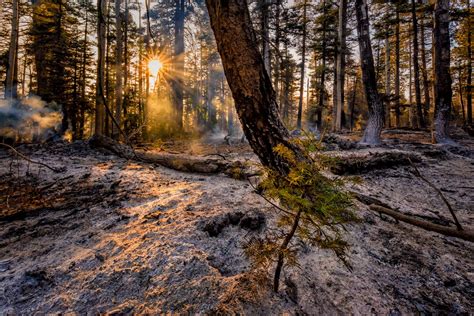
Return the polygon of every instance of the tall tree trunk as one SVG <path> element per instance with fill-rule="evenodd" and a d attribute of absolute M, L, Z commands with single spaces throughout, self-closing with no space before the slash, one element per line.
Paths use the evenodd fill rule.
<path fill-rule="evenodd" d="M 400 22 L 399 5 L 397 5 L 396 10 L 396 14 L 395 47 L 395 107 L 396 127 L 399 128 L 400 126 L 400 69 Z"/>
<path fill-rule="evenodd" d="M 123 94 L 123 70 L 122 66 L 123 50 L 123 39 L 122 24 L 123 16 L 121 10 L 121 6 L 122 0 L 115 0 L 116 36 L 115 70 L 115 120 L 119 127 L 121 123 Z M 114 138 L 119 138 L 119 131 L 117 126 L 113 124 L 113 134 Z"/>
<path fill-rule="evenodd" d="M 452 98 L 452 94 L 450 70 L 450 47 L 449 24 L 450 19 L 449 12 L 449 0 L 436 0 L 435 4 L 434 13 L 433 45 L 434 47 L 433 57 L 434 63 L 434 88 L 435 106 L 434 125 L 435 129 L 434 134 L 435 141 L 439 143 L 452 143 L 448 133 L 449 120 Z"/>
<path fill-rule="evenodd" d="M 390 27 L 388 22 L 386 26 L 385 39 L 385 102 L 386 104 L 384 114 L 385 112 L 385 127 L 391 127 L 390 118 L 390 97 L 391 93 L 390 86 L 391 73 L 390 68 L 390 42 L 389 38 L 390 32 Z M 388 20 L 389 16 L 389 12 L 387 12 L 386 19 Z M 387 10 L 391 9 L 387 4 Z"/>
<path fill-rule="evenodd" d="M 263 59 L 258 49 L 256 37 L 252 24 L 246 0 L 206 0 L 211 23 L 228 82 L 234 98 L 238 115 L 242 124 L 244 133 L 252 148 L 263 164 L 284 174 L 288 173 L 288 163 L 284 158 L 274 152 L 274 148 L 278 145 L 285 146 L 294 152 L 297 158 L 301 157 L 300 149 L 289 141 L 289 133 L 279 118 L 276 97 L 269 77 L 265 69 Z"/>
<path fill-rule="evenodd" d="M 361 143 L 372 145 L 380 144 L 381 141 L 380 136 L 383 124 L 383 103 L 377 89 L 376 75 L 374 66 L 374 62 L 370 37 L 369 22 L 368 8 L 366 0 L 356 0 L 355 4 L 357 20 L 357 29 L 359 46 L 362 72 L 362 79 L 364 86 L 366 99 L 368 106 L 368 121 Z"/>
<path fill-rule="evenodd" d="M 307 13 L 307 0 L 304 0 L 303 5 L 303 22 L 302 20 L 303 26 L 302 42 L 301 65 L 300 79 L 299 94 L 299 98 L 297 118 L 297 129 L 302 129 L 302 117 L 303 107 L 304 89 L 305 69 L 306 41 L 307 25 L 306 27 Z"/>
<path fill-rule="evenodd" d="M 79 134 L 78 136 L 81 140 L 84 136 L 85 115 L 86 105 L 86 96 L 87 76 L 86 71 L 87 73 L 87 59 L 88 37 L 88 15 L 89 9 L 88 6 L 85 10 L 85 17 L 84 38 L 82 54 L 81 87 L 81 102 L 80 111 L 79 130 Z"/>
<path fill-rule="evenodd" d="M 324 18 L 322 28 L 323 26 L 322 35 L 322 46 L 321 61 L 322 61 L 320 77 L 318 93 L 318 105 L 316 109 L 317 114 L 316 122 L 318 127 L 321 128 L 322 124 L 322 113 L 324 105 L 325 93 L 326 66 L 327 52 L 326 23 L 326 2 L 327 1 L 323 0 L 323 14 Z"/>
<path fill-rule="evenodd" d="M 430 86 L 428 78 L 428 74 L 426 54 L 425 39 L 425 30 L 424 15 L 421 20 L 420 26 L 421 46 L 422 71 L 424 98 L 423 114 L 425 123 L 429 122 L 429 111 L 431 106 L 430 103 Z M 420 4 L 422 0 L 418 0 Z"/>
<path fill-rule="evenodd" d="M 416 109 L 416 113 L 417 127 L 422 128 L 426 127 L 422 109 L 421 94 L 419 67 L 419 63 L 418 58 L 419 54 L 418 33 L 418 25 L 416 11 L 416 7 L 415 0 L 411 0 L 412 28 L 413 26 L 413 61 L 414 75 L 415 93 Z"/>
<path fill-rule="evenodd" d="M 276 0 L 275 5 L 275 48 L 276 52 L 275 65 L 275 69 L 273 77 L 274 79 L 274 83 L 275 91 L 277 95 L 277 100 L 280 100 L 280 82 L 281 78 L 280 69 L 281 56 L 280 51 L 280 47 L 281 29 L 280 25 L 281 7 L 281 0 Z M 279 103 L 280 107 L 283 105 Z"/>
<path fill-rule="evenodd" d="M 12 10 L 11 29 L 9 50 L 8 57 L 8 65 L 6 78 L 5 97 L 7 99 L 17 99 L 18 69 L 18 54 L 19 22 L 19 0 L 13 0 L 12 5 Z"/>
<path fill-rule="evenodd" d="M 183 85 L 184 67 L 184 54 L 185 50 L 184 35 L 185 4 L 185 0 L 175 0 L 176 7 L 175 8 L 174 24 L 175 30 L 175 37 L 174 52 L 176 77 L 172 80 L 174 107 L 175 111 L 177 127 L 180 131 L 183 127 L 183 104 L 184 98 L 183 93 L 184 89 Z"/>
<path fill-rule="evenodd" d="M 467 122 L 469 125 L 473 125 L 472 102 L 472 58 L 473 60 L 472 53 L 472 38 L 471 19 L 470 0 L 467 0 L 467 9 L 468 13 L 467 20 L 468 25 L 467 42 Z"/>
<path fill-rule="evenodd" d="M 336 87 L 335 102 L 336 106 L 335 129 L 337 131 L 341 130 L 342 124 L 342 115 L 344 107 L 344 92 L 345 70 L 346 37 L 347 11 L 347 0 L 339 0 L 338 23 L 338 46 L 336 51 L 337 55 L 336 60 L 336 76 L 337 74 Z"/>
<path fill-rule="evenodd" d="M 96 81 L 96 98 L 95 121 L 95 129 L 94 133 L 97 135 L 101 135 L 104 133 L 105 103 L 104 87 L 105 83 L 104 76 L 105 69 L 106 31 L 106 23 L 105 19 L 104 14 L 106 10 L 106 0 L 97 0 L 98 18 L 97 36 L 98 44 L 97 78 Z"/>
<path fill-rule="evenodd" d="M 271 52 L 270 48 L 269 25 L 269 12 L 270 0 L 260 0 L 261 12 L 261 20 L 262 42 L 262 53 L 266 70 L 270 78 L 272 78 L 271 71 Z"/>

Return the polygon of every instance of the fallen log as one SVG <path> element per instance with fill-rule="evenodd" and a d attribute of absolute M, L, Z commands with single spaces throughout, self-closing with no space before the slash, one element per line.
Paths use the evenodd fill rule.
<path fill-rule="evenodd" d="M 422 228 L 426 230 L 436 232 L 447 236 L 459 238 L 467 241 L 474 242 L 474 231 L 468 230 L 459 230 L 456 228 L 435 224 L 427 221 L 417 219 L 413 217 L 383 206 L 375 204 L 369 205 L 369 209 L 375 212 L 382 213 L 390 216 L 400 221 Z"/>
<path fill-rule="evenodd" d="M 89 145 L 94 148 L 100 148 L 105 149 L 125 159 L 139 161 L 153 164 L 157 164 L 177 171 L 194 173 L 211 174 L 223 173 L 235 179 L 244 179 L 248 176 L 258 174 L 258 172 L 250 169 L 251 168 L 241 161 L 235 161 L 227 160 L 222 157 L 216 158 L 197 156 L 192 156 L 181 154 L 175 154 L 156 152 L 149 152 L 141 150 L 134 150 L 128 146 L 121 144 L 109 137 L 95 135 L 89 141 Z"/>
<path fill-rule="evenodd" d="M 372 153 L 361 152 L 346 156 L 336 156 L 336 160 L 334 164 L 330 169 L 335 175 L 348 175 L 359 174 L 379 169 L 384 169 L 393 167 L 410 165 L 413 162 L 421 162 L 421 157 L 415 153 L 393 150 L 393 151 L 378 152 Z"/>

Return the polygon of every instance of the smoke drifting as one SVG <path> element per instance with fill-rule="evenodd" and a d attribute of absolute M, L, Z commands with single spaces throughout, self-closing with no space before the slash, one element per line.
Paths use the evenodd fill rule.
<path fill-rule="evenodd" d="M 56 134 L 56 132 L 62 119 L 62 115 L 55 104 L 48 104 L 35 95 L 21 100 L 0 100 L 0 138 L 5 138 L 14 140 L 29 141 L 40 141 L 45 139 L 52 135 Z"/>

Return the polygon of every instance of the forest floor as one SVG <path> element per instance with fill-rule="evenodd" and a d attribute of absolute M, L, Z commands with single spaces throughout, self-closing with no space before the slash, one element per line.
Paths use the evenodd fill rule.
<path fill-rule="evenodd" d="M 103 151 L 92 150 L 85 142 L 21 145 L 18 150 L 35 160 L 63 170 L 56 173 L 42 166 L 11 157 L 7 151 L 0 150 L 0 314 L 99 313 L 141 313 L 177 312 L 181 313 L 304 314 L 474 314 L 474 244 L 428 231 L 371 212 L 366 205 L 356 202 L 354 208 L 361 221 L 347 226 L 345 237 L 351 246 L 348 254 L 353 270 L 349 271 L 330 251 L 303 247 L 299 254 L 300 267 L 284 269 L 280 294 L 274 294 L 266 283 L 254 275 L 241 245 L 252 236 L 274 227 L 277 214 L 252 188 L 248 182 L 232 179 L 225 175 L 208 175 L 178 172 L 156 165 L 123 159 Z M 402 150 L 419 155 L 421 161 L 416 164 L 421 173 L 444 193 L 464 228 L 474 229 L 474 138 L 458 134 L 459 147 L 446 148 L 430 144 L 429 134 L 420 132 L 390 131 L 384 134 L 384 144 L 381 148 L 340 150 L 336 144 L 330 149 L 343 156 Z M 437 192 L 412 173 L 412 165 L 400 165 L 366 170 L 359 176 L 364 180 L 359 184 L 352 184 L 350 189 L 376 198 L 396 209 L 444 225 L 452 225 L 449 213 Z M 228 159 L 257 161 L 247 145 L 228 146 L 220 138 L 205 142 L 164 144 L 164 150 L 195 155 L 223 155 Z M 349 134 L 344 136 L 348 143 L 360 136 Z"/>

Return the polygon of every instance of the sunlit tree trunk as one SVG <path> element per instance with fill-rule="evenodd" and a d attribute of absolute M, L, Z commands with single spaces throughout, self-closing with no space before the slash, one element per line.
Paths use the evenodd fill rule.
<path fill-rule="evenodd" d="M 104 133 L 105 103 L 104 87 L 105 83 L 104 76 L 105 65 L 106 35 L 106 23 L 105 19 L 104 14 L 106 10 L 106 0 L 97 0 L 98 18 L 97 36 L 98 46 L 97 76 L 96 81 L 96 89 L 95 130 L 95 135 L 101 135 Z"/>
<path fill-rule="evenodd" d="M 302 42 L 301 65 L 299 94 L 299 98 L 297 118 L 297 129 L 302 129 L 302 118 L 303 106 L 304 90 L 305 68 L 306 47 L 307 19 L 307 0 L 303 0 L 303 22 L 302 20 L 303 27 Z"/>
<path fill-rule="evenodd" d="M 9 50 L 8 57 L 8 67 L 6 76 L 5 97 L 7 99 L 17 99 L 17 90 L 18 78 L 17 80 L 18 72 L 18 57 L 19 19 L 19 0 L 13 0 L 12 5 L 12 10 L 11 29 Z"/>
<path fill-rule="evenodd" d="M 87 58 L 88 36 L 88 21 L 89 23 L 88 16 L 89 9 L 90 8 L 86 7 L 85 14 L 85 24 L 84 31 L 82 56 L 81 85 L 81 104 L 80 109 L 79 132 L 78 136 L 81 140 L 84 136 L 85 119 L 86 101 L 87 73 L 86 75 L 87 69 Z"/>
<path fill-rule="evenodd" d="M 434 137 L 436 142 L 441 143 L 451 143 L 452 141 L 448 134 L 449 119 L 452 99 L 452 90 L 451 86 L 452 82 L 450 72 L 450 47 L 449 24 L 450 20 L 449 11 L 449 0 L 436 0 L 435 4 L 434 13 L 433 45 L 434 47 L 433 55 L 434 65 L 434 96 L 435 100 L 434 131 Z"/>
<path fill-rule="evenodd" d="M 368 8 L 366 0 L 356 0 L 355 4 L 357 20 L 357 28 L 362 74 L 362 79 L 364 86 L 366 99 L 368 106 L 368 120 L 361 143 L 373 145 L 380 144 L 381 141 L 380 136 L 383 124 L 383 103 L 377 89 L 376 75 L 374 66 L 374 62 L 370 37 Z"/>
<path fill-rule="evenodd" d="M 254 151 L 264 165 L 286 174 L 288 170 L 288 165 L 285 159 L 274 152 L 275 146 L 282 144 L 294 152 L 297 157 L 301 157 L 300 149 L 289 142 L 289 134 L 279 117 L 276 97 L 269 77 L 265 69 L 263 59 L 258 49 L 256 37 L 250 17 L 246 0 L 206 0 L 212 27 L 227 79 L 234 98 L 236 107 L 245 135 Z"/>

